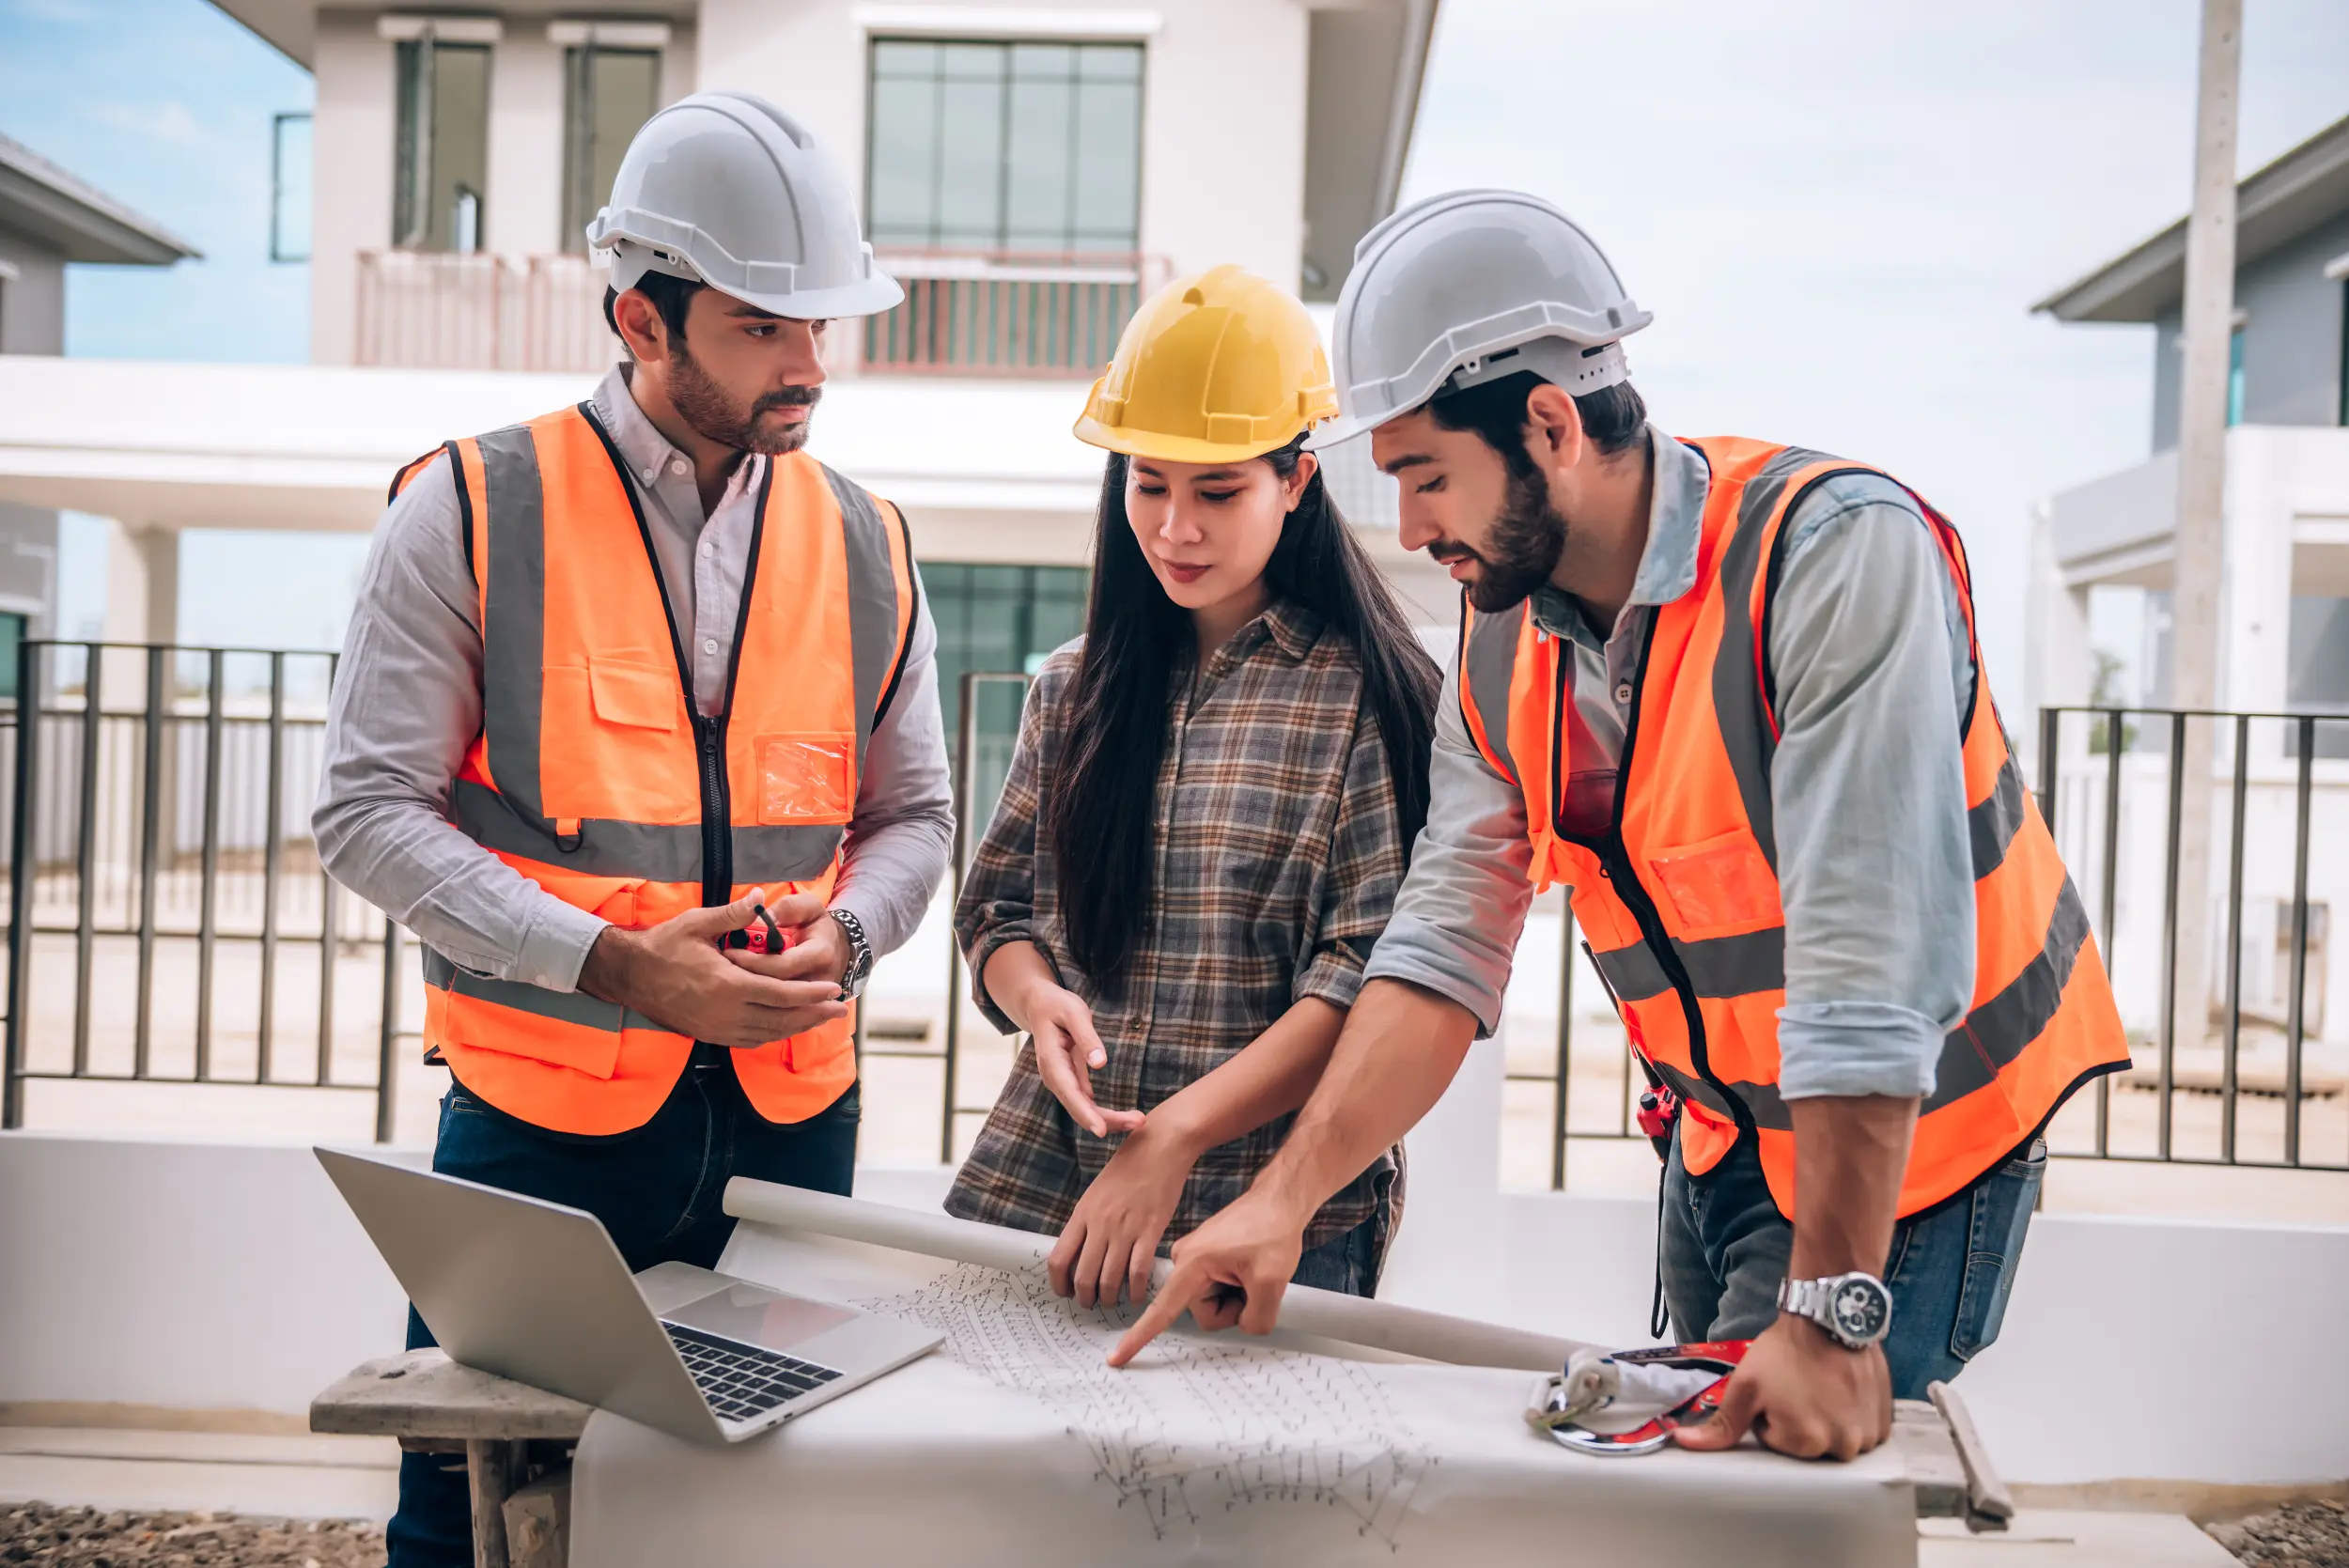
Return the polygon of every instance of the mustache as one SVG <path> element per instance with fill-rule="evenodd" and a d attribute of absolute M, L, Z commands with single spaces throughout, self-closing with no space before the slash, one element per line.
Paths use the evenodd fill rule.
<path fill-rule="evenodd" d="M 789 386 L 774 392 L 761 396 L 753 406 L 753 416 L 773 410 L 789 407 L 814 407 L 821 397 L 821 387 Z"/>
<path fill-rule="evenodd" d="M 1475 551 L 1464 545 L 1454 543 L 1447 543 L 1428 546 L 1426 552 L 1431 558 L 1441 564 L 1450 565 L 1464 560 L 1480 559 Z"/>

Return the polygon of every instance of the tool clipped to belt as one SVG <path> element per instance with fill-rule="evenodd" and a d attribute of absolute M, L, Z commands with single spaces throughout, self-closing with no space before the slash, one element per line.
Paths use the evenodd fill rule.
<path fill-rule="evenodd" d="M 1532 1387 L 1525 1415 L 1529 1426 L 1574 1452 L 1618 1457 L 1651 1453 L 1668 1445 L 1676 1428 L 1702 1423 L 1718 1410 L 1728 1380 L 1753 1342 L 1741 1340 L 1663 1346 L 1611 1353 L 1594 1348 L 1578 1351 L 1561 1374 L 1546 1377 Z"/>

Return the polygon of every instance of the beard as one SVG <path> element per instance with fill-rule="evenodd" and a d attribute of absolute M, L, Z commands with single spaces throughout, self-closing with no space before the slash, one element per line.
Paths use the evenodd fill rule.
<path fill-rule="evenodd" d="M 1532 595 L 1551 576 L 1561 556 L 1568 529 L 1567 520 L 1553 507 L 1540 474 L 1510 474 L 1503 506 L 1484 550 L 1472 551 L 1482 567 L 1466 591 L 1470 603 L 1478 613 L 1489 614 L 1511 610 Z"/>
<path fill-rule="evenodd" d="M 684 421 L 702 438 L 742 451 L 770 456 L 787 455 L 804 446 L 813 416 L 772 430 L 762 426 L 761 417 L 772 410 L 787 407 L 813 407 L 820 398 L 820 388 L 793 386 L 761 396 L 746 406 L 732 397 L 677 341 L 673 349 L 669 381 L 670 398 Z"/>

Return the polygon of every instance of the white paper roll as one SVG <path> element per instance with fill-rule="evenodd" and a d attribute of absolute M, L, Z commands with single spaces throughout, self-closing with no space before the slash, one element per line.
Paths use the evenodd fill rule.
<path fill-rule="evenodd" d="M 1042 1271 L 1052 1237 L 951 1217 L 737 1176 L 728 1183 L 723 1204 L 725 1213 L 740 1219 L 1010 1271 Z M 1283 1296 L 1280 1326 L 1296 1332 L 1444 1363 L 1543 1372 L 1559 1372 L 1581 1342 L 1293 1284 Z M 1171 1265 L 1162 1258 L 1153 1265 L 1153 1289 L 1162 1283 Z"/>

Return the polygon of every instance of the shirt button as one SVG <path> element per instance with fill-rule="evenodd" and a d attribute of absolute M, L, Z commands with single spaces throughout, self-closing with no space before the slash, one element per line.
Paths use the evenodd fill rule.
<path fill-rule="evenodd" d="M 708 557 L 714 555 L 715 545 L 714 541 L 704 540 L 700 547 L 700 551 L 703 556 Z"/>
<path fill-rule="evenodd" d="M 647 467 L 642 471 L 642 477 L 647 483 L 651 482 L 657 478 L 659 471 L 658 465 Z"/>
<path fill-rule="evenodd" d="M 689 465 L 683 458 L 672 458 L 670 465 L 670 470 L 673 474 L 683 476 L 689 472 Z"/>
<path fill-rule="evenodd" d="M 702 645 L 702 649 L 705 654 L 715 655 L 719 650 L 719 645 L 714 639 L 706 639 Z"/>
<path fill-rule="evenodd" d="M 1632 685 L 1626 681 L 1618 683 L 1614 689 L 1613 697 L 1617 706 L 1627 706 L 1631 702 L 1634 694 Z"/>
<path fill-rule="evenodd" d="M 533 976 L 533 984 L 542 987 L 551 986 L 551 977 L 543 972 Z"/>

